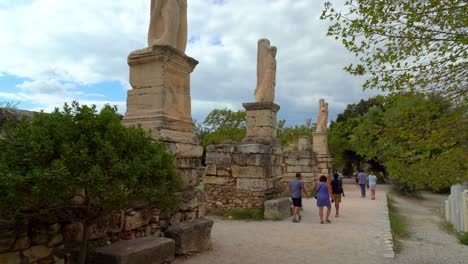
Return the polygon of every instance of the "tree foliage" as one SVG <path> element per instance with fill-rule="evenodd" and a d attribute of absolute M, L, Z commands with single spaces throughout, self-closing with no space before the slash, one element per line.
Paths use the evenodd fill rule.
<path fill-rule="evenodd" d="M 328 28 L 328 35 L 341 40 L 344 46 L 360 60 L 360 64 L 346 66 L 345 70 L 354 75 L 363 75 L 368 77 L 363 88 L 377 88 L 387 91 L 415 91 L 437 93 L 458 100 L 466 99 L 468 72 L 468 37 L 467 33 L 468 23 L 467 15 L 468 9 L 467 0 L 396 0 L 392 1 L 382 0 L 347 0 L 340 11 L 328 1 L 320 19 L 332 21 L 332 25 Z"/>
<path fill-rule="evenodd" d="M 99 217 L 114 209 L 129 208 L 138 203 L 145 202 L 163 208 L 174 206 L 177 200 L 176 194 L 181 181 L 176 171 L 174 159 L 166 150 L 162 143 L 153 143 L 146 132 L 140 128 L 127 128 L 122 125 L 115 108 L 106 105 L 98 114 L 96 107 L 81 106 L 75 102 L 70 106 L 65 104 L 62 110 L 57 109 L 51 114 L 37 113 L 32 120 L 22 119 L 19 123 L 7 122 L 4 126 L 4 137 L 0 139 L 0 218 L 27 218 L 39 221 L 82 221 L 86 227 Z M 83 202 L 76 202 L 77 197 Z"/>
<path fill-rule="evenodd" d="M 333 155 L 343 155 L 350 152 L 355 154 L 361 163 L 370 163 L 372 170 L 376 170 L 376 165 L 381 166 L 391 180 L 399 186 L 406 190 L 414 190 L 429 189 L 437 191 L 468 179 L 465 172 L 468 161 L 468 156 L 465 152 L 467 145 L 468 127 L 466 115 L 466 107 L 453 104 L 447 99 L 435 94 L 408 93 L 379 98 L 382 103 L 370 106 L 366 112 L 360 116 L 349 119 L 343 119 L 339 122 L 332 124 L 330 134 Z M 340 150 L 337 142 L 346 148 Z"/>
<path fill-rule="evenodd" d="M 214 144 L 221 144 L 227 142 L 241 142 L 246 136 L 246 112 L 242 110 L 235 111 L 227 109 L 216 109 L 211 112 L 208 115 L 202 123 L 196 123 L 195 132 L 199 138 L 203 147 Z M 291 126 L 286 126 L 286 120 L 279 120 L 277 126 L 277 137 L 282 143 L 284 147 L 298 140 L 299 136 L 308 136 L 312 141 L 312 133 L 315 129 L 315 125 L 310 118 L 303 123 Z"/>
<path fill-rule="evenodd" d="M 219 144 L 230 141 L 239 142 L 246 136 L 246 112 L 241 110 L 235 111 L 228 109 L 216 109 L 211 112 L 208 115 L 202 123 L 197 123 L 195 132 L 201 141 L 201 145 L 205 148 L 209 145 L 215 144 Z"/>
<path fill-rule="evenodd" d="M 362 100 L 356 104 L 349 104 L 343 112 L 343 113 L 338 114 L 336 120 L 331 122 L 328 137 L 329 150 L 333 158 L 333 163 L 335 168 L 341 171 L 346 175 L 350 175 L 365 163 L 369 163 L 374 170 L 385 171 L 379 162 L 373 159 L 369 159 L 364 156 L 357 153 L 355 146 L 351 145 L 350 140 L 354 133 L 354 129 L 359 126 L 362 121 L 362 117 L 373 107 L 382 107 L 384 103 L 385 99 L 383 96 L 378 96 L 366 100 Z"/>
<path fill-rule="evenodd" d="M 279 120 L 277 126 L 277 137 L 281 142 L 284 147 L 292 144 L 297 143 L 298 138 L 301 136 L 307 136 L 312 144 L 313 138 L 312 134 L 316 127 L 316 124 L 312 122 L 312 119 L 307 119 L 303 124 L 299 124 L 291 126 L 286 126 L 286 120 Z"/>

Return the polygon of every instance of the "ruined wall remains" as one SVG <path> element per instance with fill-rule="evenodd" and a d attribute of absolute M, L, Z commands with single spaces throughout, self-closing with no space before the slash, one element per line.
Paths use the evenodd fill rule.
<path fill-rule="evenodd" d="M 222 145 L 213 145 L 208 147 L 206 155 L 206 166 L 204 181 L 204 189 L 207 194 L 208 208 L 230 209 L 237 208 L 258 208 L 262 206 L 264 201 L 268 199 L 273 195 L 277 183 L 282 174 L 282 152 L 281 148 L 262 144 L 224 144 Z"/>

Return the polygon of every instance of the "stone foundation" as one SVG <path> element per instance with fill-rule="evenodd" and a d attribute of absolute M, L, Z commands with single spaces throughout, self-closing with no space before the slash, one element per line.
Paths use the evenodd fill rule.
<path fill-rule="evenodd" d="M 212 209 L 217 208 L 227 210 L 237 208 L 241 208 L 248 209 L 261 207 L 265 200 L 269 199 L 272 195 L 282 174 L 282 151 L 280 147 L 258 144 L 225 144 L 221 145 L 212 145 L 207 148 L 206 159 L 206 167 L 204 181 L 204 188 L 207 194 L 208 200 L 207 206 Z"/>

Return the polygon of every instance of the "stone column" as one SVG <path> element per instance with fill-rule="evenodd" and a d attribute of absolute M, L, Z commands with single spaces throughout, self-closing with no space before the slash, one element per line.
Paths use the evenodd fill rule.
<path fill-rule="evenodd" d="M 280 106 L 272 102 L 257 102 L 253 103 L 244 103 L 243 105 L 246 110 L 247 128 L 247 132 L 246 137 L 243 141 L 243 143 L 252 143 L 279 146 L 281 145 L 278 139 L 276 139 L 276 128 L 277 120 L 276 115 L 280 108 Z"/>
<path fill-rule="evenodd" d="M 198 61 L 186 55 L 181 51 L 173 47 L 165 45 L 156 45 L 132 52 L 128 57 L 128 64 L 130 68 L 130 83 L 133 89 L 128 91 L 127 104 L 127 110 L 122 122 L 127 126 L 140 125 L 146 130 L 150 130 L 152 139 L 165 143 L 169 152 L 175 156 L 177 169 L 183 181 L 180 194 L 181 198 L 180 210 L 170 217 L 172 224 L 205 216 L 206 206 L 206 194 L 196 188 L 203 174 L 203 168 L 201 162 L 201 157 L 204 149 L 198 145 L 198 140 L 193 132 L 194 128 L 191 112 L 190 75 L 198 63 Z"/>

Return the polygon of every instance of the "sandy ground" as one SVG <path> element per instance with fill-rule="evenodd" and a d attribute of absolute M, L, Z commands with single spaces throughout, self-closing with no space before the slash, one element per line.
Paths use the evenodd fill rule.
<path fill-rule="evenodd" d="M 397 256 L 396 263 L 440 264 L 468 264 L 468 247 L 459 243 L 455 235 L 449 233 L 441 227 L 443 221 L 442 214 L 442 206 L 447 196 L 427 193 L 423 193 L 421 199 L 412 199 L 404 197 L 393 196 L 400 214 L 406 218 L 410 235 L 409 239 L 400 240 L 402 248 L 401 252 Z"/>
<path fill-rule="evenodd" d="M 353 184 L 345 185 L 346 196 L 343 200 L 340 218 L 335 218 L 333 209 L 331 218 L 332 224 L 320 224 L 315 198 L 304 200 L 303 218 L 301 223 L 292 223 L 290 219 L 279 221 L 269 221 L 253 222 L 216 220 L 212 232 L 213 249 L 208 252 L 188 258 L 178 258 L 175 263 L 180 264 L 229 264 L 240 263 L 244 264 L 281 263 L 289 264 L 322 263 L 343 263 L 352 264 L 375 263 L 394 263 L 393 259 L 384 258 L 385 247 L 384 238 L 389 235 L 388 213 L 386 202 L 386 193 L 382 187 L 377 192 L 377 200 L 373 201 L 369 198 L 361 199 L 359 191 Z"/>

